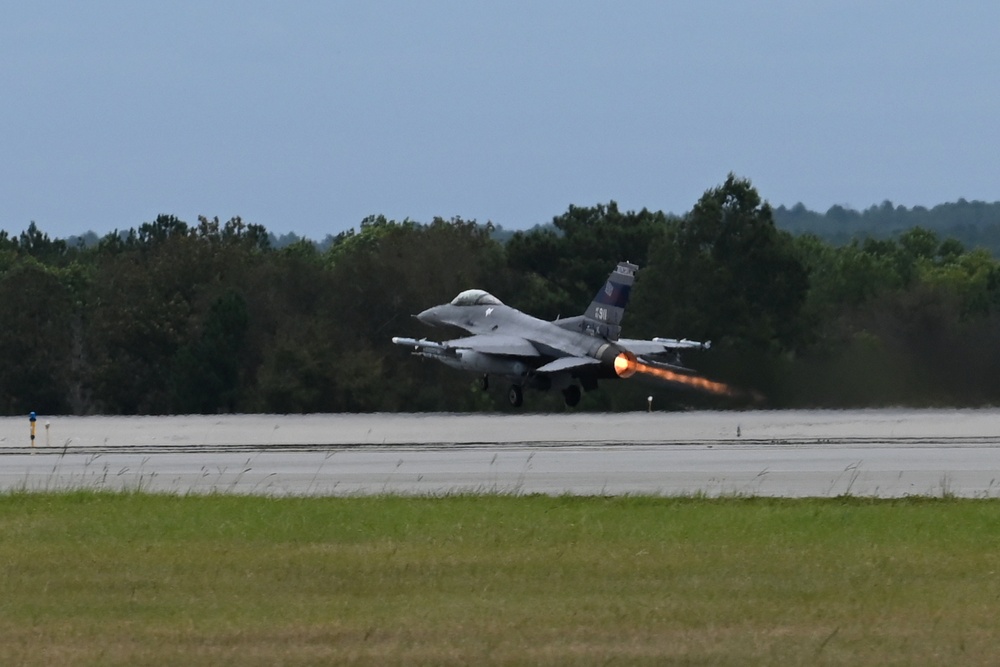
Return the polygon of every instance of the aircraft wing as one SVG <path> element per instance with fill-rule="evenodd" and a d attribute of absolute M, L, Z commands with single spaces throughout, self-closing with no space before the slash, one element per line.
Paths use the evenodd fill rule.
<path fill-rule="evenodd" d="M 684 349 L 710 349 L 711 342 L 702 342 L 685 339 L 654 338 L 650 340 L 643 340 L 620 338 L 615 342 L 620 346 L 638 356 L 665 354 Z"/>
<path fill-rule="evenodd" d="M 457 350 L 470 350 L 486 354 L 517 357 L 537 357 L 541 355 L 535 347 L 528 340 L 515 336 L 481 334 L 440 342 L 440 343 L 424 339 L 418 340 L 407 338 L 393 337 L 393 342 L 400 345 L 411 346 L 417 350 L 424 351 L 443 352 Z"/>
<path fill-rule="evenodd" d="M 589 357 L 580 357 L 570 356 L 560 358 L 538 367 L 535 371 L 541 373 L 552 373 L 590 365 L 596 365 L 600 364 L 599 360 Z"/>
<path fill-rule="evenodd" d="M 488 354 L 524 357 L 535 357 L 542 356 L 531 342 L 523 338 L 515 336 L 484 334 L 480 334 L 443 342 L 446 346 L 459 349 L 467 349 Z"/>

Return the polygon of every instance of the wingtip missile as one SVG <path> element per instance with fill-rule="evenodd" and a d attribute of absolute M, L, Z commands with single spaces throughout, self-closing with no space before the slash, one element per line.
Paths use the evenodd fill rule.
<path fill-rule="evenodd" d="M 704 349 L 706 350 L 711 348 L 711 341 L 702 342 L 685 338 L 681 339 L 654 337 L 653 341 L 664 345 L 668 347 L 679 349 Z"/>

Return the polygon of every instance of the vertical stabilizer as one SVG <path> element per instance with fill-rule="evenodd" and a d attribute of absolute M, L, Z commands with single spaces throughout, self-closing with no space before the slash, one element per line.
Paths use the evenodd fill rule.
<path fill-rule="evenodd" d="M 583 317 L 583 331 L 588 334 L 613 340 L 617 340 L 620 334 L 622 321 L 638 266 L 624 261 L 619 263 L 594 298 Z"/>

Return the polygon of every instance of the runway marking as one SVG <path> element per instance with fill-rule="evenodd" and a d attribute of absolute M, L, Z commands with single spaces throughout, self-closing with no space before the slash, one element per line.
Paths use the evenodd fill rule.
<path fill-rule="evenodd" d="M 711 413 L 600 415 L 351 415 L 100 418 L 53 418 L 53 440 L 59 447 L 29 449 L 22 419 L 0 418 L 0 489 L 137 488 L 175 493 L 220 492 L 286 495 L 395 493 L 421 495 L 474 491 L 594 495 L 633 493 L 665 495 L 704 493 L 709 495 L 830 496 L 845 493 L 882 496 L 935 495 L 997 497 L 1000 472 L 1000 411 L 896 411 Z"/>

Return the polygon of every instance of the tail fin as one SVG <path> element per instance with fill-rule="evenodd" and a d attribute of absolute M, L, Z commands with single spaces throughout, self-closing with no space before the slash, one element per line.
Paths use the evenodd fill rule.
<path fill-rule="evenodd" d="M 621 324 L 635 278 L 635 273 L 639 267 L 623 260 L 609 276 L 605 284 L 597 293 L 583 317 L 583 330 L 588 334 L 616 341 L 620 337 Z"/>

